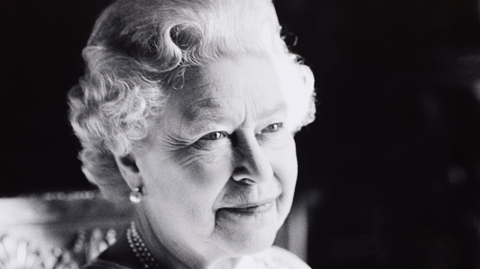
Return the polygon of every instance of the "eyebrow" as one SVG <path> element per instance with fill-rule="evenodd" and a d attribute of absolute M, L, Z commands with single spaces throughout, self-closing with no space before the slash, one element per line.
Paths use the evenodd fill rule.
<path fill-rule="evenodd" d="M 205 113 L 208 111 L 215 111 L 223 107 L 220 103 L 213 101 L 215 100 L 210 98 L 202 100 L 193 104 L 188 107 L 183 114 L 184 118 L 189 122 L 199 122 L 207 120 L 216 120 L 220 118 L 218 114 L 214 113 Z"/>
<path fill-rule="evenodd" d="M 204 113 L 207 111 L 215 111 L 218 109 L 222 108 L 222 104 L 215 102 L 215 99 L 208 98 L 210 99 L 205 99 L 198 102 L 192 105 L 184 112 L 184 116 L 187 121 L 192 123 L 196 122 L 200 122 L 208 120 L 212 120 L 215 121 L 219 120 L 224 117 L 216 113 Z M 274 106 L 263 109 L 260 112 L 257 116 L 260 118 L 266 117 L 280 111 L 287 111 L 287 106 L 286 102 L 282 101 L 275 104 Z"/>

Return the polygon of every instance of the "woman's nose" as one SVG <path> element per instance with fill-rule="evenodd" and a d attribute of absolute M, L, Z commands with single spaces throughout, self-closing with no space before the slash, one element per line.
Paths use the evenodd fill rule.
<path fill-rule="evenodd" d="M 274 174 L 268 157 L 265 151 L 258 142 L 254 134 L 249 135 L 245 134 L 238 137 L 238 142 L 235 150 L 233 178 L 236 181 L 249 184 L 258 183 L 272 178 Z"/>

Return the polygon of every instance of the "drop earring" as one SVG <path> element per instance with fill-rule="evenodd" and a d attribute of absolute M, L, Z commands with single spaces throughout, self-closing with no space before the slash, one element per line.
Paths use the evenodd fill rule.
<path fill-rule="evenodd" d="M 142 198 L 143 194 L 142 192 L 142 188 L 140 187 L 138 187 L 133 189 L 129 196 L 129 198 L 131 202 L 136 204 L 140 202 Z"/>

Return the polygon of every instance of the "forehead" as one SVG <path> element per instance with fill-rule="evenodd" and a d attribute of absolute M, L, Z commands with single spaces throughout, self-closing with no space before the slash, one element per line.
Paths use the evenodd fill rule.
<path fill-rule="evenodd" d="M 235 100 L 252 101 L 259 103 L 266 109 L 270 106 L 277 106 L 281 103 L 284 104 L 283 92 L 281 83 L 273 63 L 266 57 L 245 55 L 233 58 L 223 58 L 207 66 L 188 71 L 185 76 L 186 83 L 182 90 L 174 93 L 177 105 L 180 105 L 184 111 L 183 116 L 189 118 L 193 118 L 201 114 L 206 110 L 215 110 L 228 109 L 229 104 L 234 106 Z M 224 102 L 225 98 L 231 102 Z"/>

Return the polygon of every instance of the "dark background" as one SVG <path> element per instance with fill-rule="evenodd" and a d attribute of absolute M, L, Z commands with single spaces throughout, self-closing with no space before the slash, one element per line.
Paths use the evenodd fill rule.
<path fill-rule="evenodd" d="M 478 1 L 464 0 L 275 0 L 281 25 L 296 35 L 287 35 L 287 41 L 315 72 L 318 103 L 317 121 L 296 136 L 300 166 L 298 192 L 314 189 L 320 191 L 320 203 L 312 210 L 309 261 L 313 268 L 475 268 L 480 255 L 478 226 L 480 202 L 480 125 L 479 86 L 475 87 L 476 80 L 480 75 L 480 22 Z M 82 50 L 98 13 L 111 1 L 105 0 L 87 1 L 71 0 L 17 1 L 10 0 L 0 3 L 1 33 L 1 65 L 0 198 L 44 191 L 64 191 L 93 189 L 82 174 L 76 156 L 80 147 L 70 128 L 67 117 L 66 94 L 83 73 Z"/>

